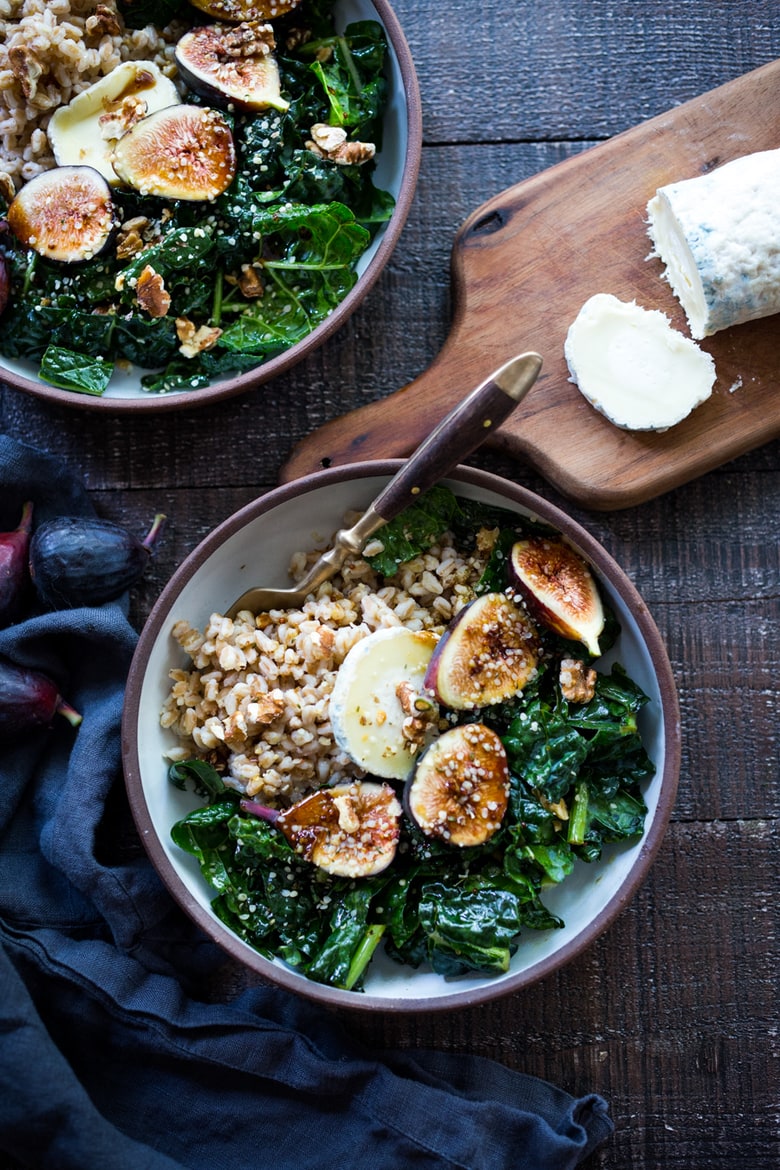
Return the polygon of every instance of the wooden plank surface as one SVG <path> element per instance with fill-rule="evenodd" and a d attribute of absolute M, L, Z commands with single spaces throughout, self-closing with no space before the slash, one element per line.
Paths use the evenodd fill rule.
<path fill-rule="evenodd" d="M 545 359 L 541 377 L 521 405 L 495 433 L 491 443 L 530 463 L 569 497 L 594 508 L 623 508 L 660 494 L 780 434 L 780 319 L 777 315 L 721 332 L 700 344 L 714 359 L 718 377 L 711 398 L 680 424 L 662 433 L 620 430 L 588 404 L 571 381 L 563 351 L 567 330 L 588 297 L 602 291 L 662 312 L 687 336 L 686 317 L 665 280 L 660 260 L 648 260 L 646 203 L 658 187 L 675 180 L 696 177 L 747 153 L 780 146 L 780 60 L 758 69 L 510 188 L 477 208 L 458 232 L 452 255 L 454 311 L 451 331 L 440 354 L 428 369 L 399 391 L 330 422 L 301 442 L 281 471 L 286 481 L 319 469 L 364 459 L 408 455 L 424 437 L 433 419 L 442 416 L 475 385 L 518 352 L 534 348 Z M 625 393 L 631 394 L 629 369 Z"/>
<path fill-rule="evenodd" d="M 778 834 L 780 803 L 777 696 L 780 660 L 780 443 L 773 441 L 661 497 L 618 511 L 596 511 L 565 499 L 524 461 L 489 451 L 470 461 L 518 481 L 572 512 L 616 557 L 643 595 L 667 643 L 680 694 L 683 729 L 683 768 L 672 823 L 657 862 L 632 904 L 595 946 L 557 975 L 523 993 L 474 1010 L 428 1019 L 342 1017 L 346 1029 L 372 1046 L 473 1051 L 575 1091 L 604 1093 L 618 1128 L 612 1140 L 591 1158 L 585 1170 L 765 1170 L 780 1163 L 780 1122 L 777 1105 Z M 215 524 L 274 484 L 289 450 L 315 428 L 412 380 L 433 363 L 451 329 L 450 249 L 457 230 L 482 201 L 662 112 L 780 57 L 779 0 L 679 0 L 669 7 L 654 0 L 556 0 L 514 5 L 485 0 L 478 12 L 463 0 L 395 0 L 395 8 L 415 54 L 423 98 L 425 141 L 418 195 L 400 246 L 366 304 L 326 348 L 277 382 L 230 403 L 153 420 L 89 417 L 0 389 L 2 431 L 58 455 L 85 478 L 99 513 L 143 533 L 158 508 L 171 516 L 166 538 L 148 576 L 132 596 L 131 617 L 137 628 L 178 563 Z M 199 990 L 206 999 L 229 1000 L 251 980 L 228 961 L 217 979 Z M 114 842 L 127 848 L 129 823 Z M 0 1153 L 1 1170 L 19 1167 Z"/>

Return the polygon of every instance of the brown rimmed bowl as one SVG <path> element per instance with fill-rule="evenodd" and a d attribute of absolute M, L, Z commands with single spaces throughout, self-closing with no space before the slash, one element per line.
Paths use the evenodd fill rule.
<path fill-rule="evenodd" d="M 389 0 L 337 0 L 335 11 L 339 28 L 356 20 L 373 19 L 383 24 L 389 44 L 386 71 L 388 94 L 381 151 L 376 155 L 375 185 L 392 193 L 396 202 L 392 218 L 384 225 L 358 263 L 359 279 L 341 303 L 311 333 L 291 348 L 244 373 L 226 376 L 201 389 L 149 394 L 140 385 L 142 370 L 116 371 L 106 392 L 100 397 L 59 389 L 42 381 L 37 374 L 37 363 L 6 358 L 0 354 L 0 381 L 37 397 L 81 410 L 141 414 L 187 409 L 234 397 L 281 375 L 315 351 L 341 328 L 370 292 L 392 254 L 407 219 L 417 185 L 422 143 L 422 121 L 420 97 L 415 67 L 408 44 Z"/>
<path fill-rule="evenodd" d="M 647 874 L 662 841 L 675 798 L 680 762 L 680 723 L 675 684 L 665 647 L 644 601 L 615 561 L 586 530 L 556 507 L 523 488 L 492 474 L 461 466 L 446 482 L 455 492 L 537 518 L 563 533 L 591 564 L 622 627 L 617 645 L 599 661 L 600 668 L 618 660 L 651 699 L 639 715 L 642 738 L 657 770 L 643 793 L 648 807 L 645 833 L 640 841 L 607 847 L 598 864 L 577 863 L 574 872 L 559 886 L 545 892 L 544 903 L 565 921 L 564 929 L 524 933 L 507 974 L 446 979 L 430 971 L 399 966 L 377 950 L 362 993 L 343 991 L 314 983 L 284 963 L 263 958 L 222 924 L 209 907 L 213 895 L 193 858 L 177 848 L 169 837 L 172 825 L 200 803 L 194 793 L 181 791 L 168 781 L 164 752 L 176 743 L 174 735 L 160 727 L 159 716 L 169 688 L 168 671 L 186 663 L 170 632 L 174 621 L 184 619 L 201 629 L 213 611 L 223 612 L 250 584 L 286 584 L 288 563 L 293 552 L 326 542 L 349 510 L 365 508 L 400 465 L 396 460 L 361 463 L 320 472 L 269 492 L 224 521 L 184 561 L 158 599 L 141 634 L 129 675 L 123 722 L 122 747 L 127 790 L 136 825 L 152 861 L 174 899 L 226 953 L 262 978 L 315 1001 L 366 1011 L 432 1011 L 472 1005 L 526 988 L 570 962 L 603 933 L 630 901 Z"/>

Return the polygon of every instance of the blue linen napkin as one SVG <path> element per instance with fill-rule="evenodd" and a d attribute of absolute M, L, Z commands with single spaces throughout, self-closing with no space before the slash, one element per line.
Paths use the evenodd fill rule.
<path fill-rule="evenodd" d="M 331 1013 L 277 988 L 255 987 L 227 1004 L 198 1001 L 194 988 L 225 959 L 173 903 L 144 853 L 132 826 L 121 775 L 120 722 L 124 683 L 136 640 L 122 603 L 50 613 L 35 612 L 0 633 L 0 655 L 51 675 L 84 719 L 77 730 L 59 718 L 53 728 L 0 751 L 0 1149 L 26 1166 L 60 1170 L 321 1170 L 343 1165 L 356 1169 L 567 1170 L 584 1160 L 613 1130 L 604 1099 L 594 1093 L 576 1099 L 554 1086 L 481 1058 L 428 1051 L 374 1053 L 351 1041 Z M 38 523 L 49 515 L 89 515 L 93 510 L 83 485 L 52 457 L 0 435 L 0 532 L 16 527 L 24 500 L 33 499 Z"/>

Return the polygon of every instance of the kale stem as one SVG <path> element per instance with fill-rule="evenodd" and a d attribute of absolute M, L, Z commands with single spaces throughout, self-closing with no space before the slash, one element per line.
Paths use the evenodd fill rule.
<path fill-rule="evenodd" d="M 343 986 L 347 990 L 351 990 L 362 976 L 370 961 L 376 948 L 385 932 L 385 924 L 373 924 L 368 927 L 359 944 L 352 958 Z"/>
<path fill-rule="evenodd" d="M 338 42 L 343 52 L 345 61 L 351 78 L 358 94 L 362 93 L 362 84 L 358 73 L 354 63 L 353 58 L 346 39 L 344 36 L 338 36 Z"/>
<path fill-rule="evenodd" d="M 567 839 L 569 844 L 576 845 L 584 844 L 588 823 L 589 793 L 587 782 L 580 780 L 576 784 L 568 826 Z"/>

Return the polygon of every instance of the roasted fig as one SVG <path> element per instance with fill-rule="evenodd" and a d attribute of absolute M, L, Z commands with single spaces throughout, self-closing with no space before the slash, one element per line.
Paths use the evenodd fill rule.
<path fill-rule="evenodd" d="M 460 847 L 480 845 L 490 838 L 500 826 L 508 805 L 509 773 L 505 749 L 499 736 L 491 729 L 479 722 L 456 727 L 446 732 L 425 751 L 404 790 L 404 804 L 407 814 L 426 835 Z"/>
<path fill-rule="evenodd" d="M 456 710 L 466 710 L 498 703 L 521 691 L 535 677 L 538 658 L 537 631 L 524 611 L 503 593 L 493 592 L 479 597 L 465 606 L 452 620 L 439 641 L 425 675 L 424 684 L 444 705 Z"/>
<path fill-rule="evenodd" d="M 53 609 L 98 605 L 117 598 L 141 578 L 148 564 L 155 545 L 163 529 L 165 516 L 158 513 L 145 539 L 140 540 L 124 528 L 111 522 L 90 518 L 61 517 L 46 521 L 37 529 L 30 543 L 29 560 L 30 573 L 36 592 L 43 603 Z"/>
<path fill-rule="evenodd" d="M 336 743 L 365 771 L 384 778 L 405 779 L 420 749 L 435 734 L 438 708 L 431 695 L 424 691 L 423 680 L 437 641 L 433 633 L 394 627 L 376 631 L 355 644 L 348 653 L 337 673 L 329 704 L 330 721 Z"/>
<path fill-rule="evenodd" d="M 236 155 L 232 133 L 223 115 L 216 110 L 187 104 L 180 104 L 157 111 L 140 120 L 117 142 L 113 156 L 113 165 L 121 180 L 145 195 L 188 201 L 209 201 L 220 195 L 232 182 L 236 168 Z"/>
<path fill-rule="evenodd" d="M 82 716 L 63 700 L 55 683 L 47 676 L 40 672 L 21 667 L 7 660 L 0 659 L 0 742 L 7 743 L 20 739 L 25 733 L 50 726 L 56 714 L 62 715 L 76 728 L 82 721 Z"/>
<path fill-rule="evenodd" d="M 257 22 L 247 22 L 237 25 L 217 24 L 192 29 L 180 39 L 174 52 L 181 76 L 193 91 L 218 105 L 254 111 L 270 108 L 286 110 L 290 104 L 281 97 L 279 68 L 272 51 L 275 45 L 271 25 Z"/>
<path fill-rule="evenodd" d="M 71 264 L 88 261 L 101 253 L 107 246 L 117 225 L 117 219 L 108 182 L 94 168 L 86 166 L 62 166 L 40 173 L 25 184 L 12 201 L 7 213 L 8 222 L 14 234 L 20 242 L 50 260 Z"/>
<path fill-rule="evenodd" d="M 594 577 L 582 557 L 562 539 L 538 536 L 515 542 L 510 555 L 510 571 L 514 585 L 524 600 L 529 611 L 538 622 L 562 636 L 583 643 L 594 658 L 600 654 L 599 637 L 603 629 L 605 618 L 602 603 Z"/>
<path fill-rule="evenodd" d="M 57 163 L 61 165 L 89 165 L 99 171 L 111 186 L 118 185 L 119 179 L 111 163 L 111 158 L 116 141 L 136 122 L 154 111 L 181 102 L 175 83 L 164 75 L 156 64 L 150 61 L 124 61 L 109 73 L 75 96 L 67 105 L 59 107 L 52 116 L 47 127 L 47 136 Z"/>
<path fill-rule="evenodd" d="M 400 832 L 401 807 L 392 786 L 369 782 L 356 782 L 323 789 L 310 795 L 283 811 L 270 809 L 250 800 L 243 800 L 240 805 L 244 811 L 271 821 L 286 837 L 297 853 L 306 860 L 333 875 L 351 878 L 372 876 L 387 868 L 395 856 Z"/>
<path fill-rule="evenodd" d="M 20 522 L 17 528 L 10 532 L 0 534 L 0 625 L 7 625 L 17 620 L 21 613 L 30 588 L 30 579 L 28 565 L 28 556 L 34 504 L 28 500 L 23 506 Z"/>
<path fill-rule="evenodd" d="M 297 7 L 302 0 L 190 0 L 194 7 L 217 20 L 235 23 L 246 21 L 262 21 L 273 20 L 286 15 Z"/>

